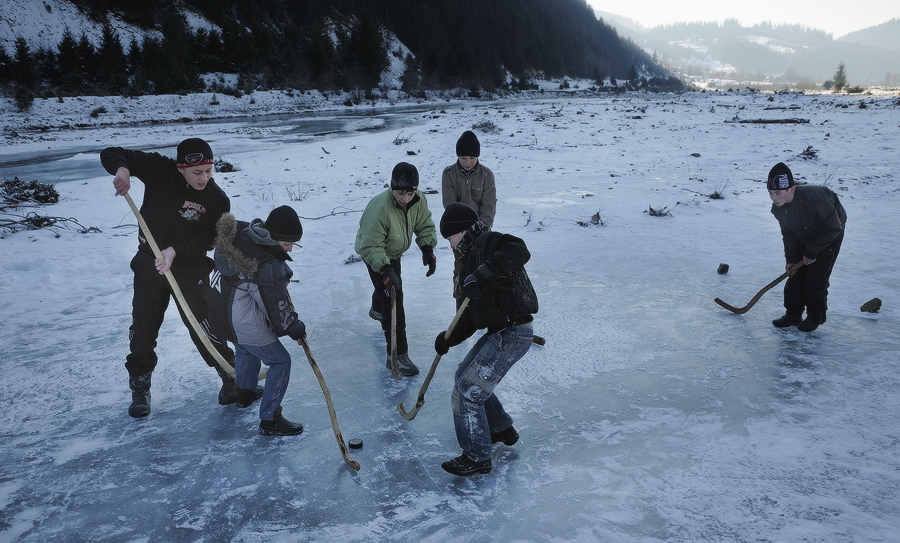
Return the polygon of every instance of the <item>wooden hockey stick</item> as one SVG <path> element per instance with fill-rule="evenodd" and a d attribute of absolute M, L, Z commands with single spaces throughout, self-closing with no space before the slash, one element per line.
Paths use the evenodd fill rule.
<path fill-rule="evenodd" d="M 216 361 L 223 371 L 233 378 L 235 374 L 234 368 L 229 364 L 215 347 L 188 305 L 178 284 L 170 270 L 166 270 L 164 274 L 170 285 L 177 302 L 182 309 L 195 333 L 200 339 L 203 345 Z M 126 192 L 124 196 L 136 217 L 148 243 L 157 259 L 162 259 L 162 254 L 148 226 L 130 195 Z M 266 366 L 260 373 L 259 380 L 263 379 L 268 368 Z"/>
<path fill-rule="evenodd" d="M 424 382 L 418 394 L 417 402 L 412 410 L 407 413 L 402 401 L 398 405 L 398 409 L 401 415 L 405 420 L 409 421 L 414 419 L 420 409 L 424 404 L 424 399 L 425 393 L 434 375 L 441 357 L 441 355 L 437 354 L 431 366 Z M 452 331 L 455 327 L 463 312 L 469 303 L 469 299 L 465 298 L 450 325 L 445 332 L 444 339 L 448 339 Z"/>
<path fill-rule="evenodd" d="M 398 380 L 402 380 L 402 374 L 400 373 L 397 361 L 397 335 L 396 331 L 397 325 L 397 313 L 396 290 L 392 285 L 391 290 L 391 372 L 393 377 Z"/>
<path fill-rule="evenodd" d="M 769 290 L 778 284 L 802 266 L 804 265 L 802 261 L 795 264 L 792 268 L 764 287 L 753 297 L 747 305 L 741 308 L 736 308 L 724 302 L 720 298 L 715 298 L 714 301 L 723 308 L 737 314 L 741 314 L 745 313 L 756 304 L 757 301 Z"/>
<path fill-rule="evenodd" d="M 324 394 L 330 417 L 333 430 L 339 446 L 341 454 L 346 464 L 358 472 L 360 469 L 360 464 L 350 458 L 348 450 L 340 431 L 335 411 L 329 391 L 322 374 L 312 355 L 305 337 L 298 340 L 298 344 L 302 346 Z"/>

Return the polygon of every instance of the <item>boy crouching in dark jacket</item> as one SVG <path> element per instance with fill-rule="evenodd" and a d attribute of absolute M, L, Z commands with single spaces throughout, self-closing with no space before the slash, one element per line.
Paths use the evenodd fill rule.
<path fill-rule="evenodd" d="M 290 422 L 282 416 L 281 406 L 290 378 L 291 356 L 278 338 L 286 335 L 296 340 L 306 337 L 306 328 L 293 309 L 287 288 L 293 273 L 287 263 L 293 244 L 301 239 L 302 229 L 297 213 L 290 206 L 281 206 L 271 212 L 265 222 L 258 218 L 249 222 L 237 221 L 232 214 L 224 214 L 218 223 L 214 258 L 217 269 L 221 276 L 214 286 L 218 288 L 221 307 L 216 312 L 228 320 L 224 327 L 235 347 L 235 379 L 239 396 L 237 404 L 244 408 L 260 397 L 256 384 L 262 362 L 269 366 L 265 387 L 261 393 L 259 433 L 263 435 L 299 435 L 303 430 L 302 424 Z"/>
<path fill-rule="evenodd" d="M 462 291 L 469 303 L 447 340 L 443 331 L 435 339 L 435 351 L 442 356 L 452 347 L 458 345 L 481 329 L 487 330 L 465 356 L 456 371 L 451 401 L 456 437 L 464 454 L 442 464 L 442 468 L 449 473 L 462 476 L 491 472 L 491 445 L 500 441 L 509 447 L 520 439 L 511 419 L 494 393 L 495 388 L 515 363 L 527 353 L 533 341 L 532 315 L 538 311 L 538 299 L 524 267 L 531 256 L 523 240 L 515 236 L 485 230 L 475 210 L 462 203 L 451 203 L 446 209 L 440 222 L 440 233 L 460 255 L 461 265 L 458 280 Z"/>

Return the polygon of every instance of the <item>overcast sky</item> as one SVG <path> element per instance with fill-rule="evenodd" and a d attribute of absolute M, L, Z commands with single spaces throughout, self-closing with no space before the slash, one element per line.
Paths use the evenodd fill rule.
<path fill-rule="evenodd" d="M 792 0 L 749 0 L 733 2 L 718 0 L 694 0 L 687 2 L 678 2 L 671 0 L 630 0 L 623 2 L 608 0 L 587 0 L 595 9 L 630 18 L 647 27 L 689 21 L 721 21 L 731 18 L 739 20 L 745 27 L 764 21 L 770 21 L 774 24 L 797 24 L 823 30 L 832 34 L 836 38 L 853 31 L 880 24 L 894 18 L 900 18 L 900 3 L 896 0 L 857 0 L 850 2 L 843 0 L 821 0 L 816 2 Z"/>

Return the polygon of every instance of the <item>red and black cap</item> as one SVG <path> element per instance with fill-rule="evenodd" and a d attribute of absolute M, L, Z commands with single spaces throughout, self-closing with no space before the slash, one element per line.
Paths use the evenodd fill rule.
<path fill-rule="evenodd" d="M 212 151 L 209 145 L 205 140 L 198 138 L 190 138 L 183 141 L 178 145 L 176 162 L 178 168 L 186 168 L 213 164 L 214 160 Z"/>

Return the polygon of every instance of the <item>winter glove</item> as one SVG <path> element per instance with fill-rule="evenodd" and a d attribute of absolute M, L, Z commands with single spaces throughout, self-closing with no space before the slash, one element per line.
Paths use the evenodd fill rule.
<path fill-rule="evenodd" d="M 442 331 L 436 337 L 434 346 L 436 353 L 442 356 L 446 354 L 449 350 L 450 346 L 445 339 L 446 332 Z"/>
<path fill-rule="evenodd" d="M 306 327 L 302 320 L 297 319 L 293 324 L 289 326 L 288 333 L 289 337 L 296 341 L 306 336 Z"/>
<path fill-rule="evenodd" d="M 435 273 L 436 267 L 436 258 L 433 253 L 433 248 L 425 246 L 421 247 L 423 261 L 423 265 L 428 267 L 428 270 L 425 277 L 429 277 Z"/>
<path fill-rule="evenodd" d="M 391 265 L 385 265 L 380 272 L 384 285 L 385 295 L 390 299 L 390 292 L 393 287 L 398 293 L 401 289 L 400 281 Z"/>
<path fill-rule="evenodd" d="M 483 263 L 471 274 L 464 279 L 462 286 L 462 290 L 465 296 L 472 300 L 477 299 L 487 291 L 486 280 L 492 276 L 490 269 Z"/>

